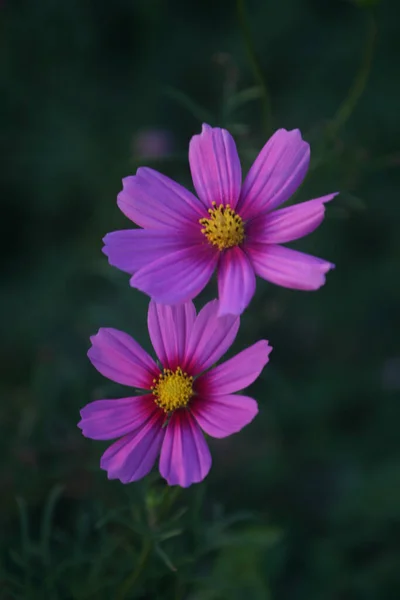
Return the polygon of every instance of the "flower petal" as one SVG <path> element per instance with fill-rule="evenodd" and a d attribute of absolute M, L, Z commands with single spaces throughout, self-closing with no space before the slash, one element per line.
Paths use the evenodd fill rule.
<path fill-rule="evenodd" d="M 140 427 L 132 433 L 125 436 L 110 446 L 103 455 L 100 462 L 101 468 L 107 471 L 108 479 L 118 479 L 123 483 L 127 483 L 139 480 L 150 472 L 160 451 L 165 432 L 162 426 L 165 419 L 165 414 L 161 411 L 156 409 L 152 416 Z"/>
<path fill-rule="evenodd" d="M 144 389 L 151 389 L 152 381 L 160 371 L 153 360 L 137 342 L 127 334 L 118 330 L 110 328 L 101 328 L 96 335 L 91 337 L 92 346 L 88 352 L 88 357 L 97 370 L 103 375 L 109 379 L 121 384 Z"/>
<path fill-rule="evenodd" d="M 219 310 L 219 303 L 216 299 L 205 305 L 196 318 L 189 341 L 185 363 L 185 370 L 191 375 L 195 375 L 208 368 L 214 363 L 226 352 L 233 342 L 237 334 L 240 322 L 240 317 L 232 315 L 218 316 Z"/>
<path fill-rule="evenodd" d="M 248 247 L 247 252 L 253 264 L 256 274 L 270 282 L 288 288 L 303 290 L 315 290 L 320 288 L 325 282 L 325 273 L 335 266 L 331 263 L 319 258 L 278 245 L 268 244 L 260 244 L 260 245 Z"/>
<path fill-rule="evenodd" d="M 162 305 L 151 301 L 149 305 L 148 318 L 148 328 L 152 344 L 163 367 L 174 370 L 183 364 L 186 353 L 187 345 L 196 316 L 196 311 L 193 302 L 191 301 L 178 305 Z"/>
<path fill-rule="evenodd" d="M 308 143 L 303 140 L 299 130 L 288 131 L 280 128 L 266 143 L 253 164 L 243 184 L 241 193 L 237 208 L 242 218 L 246 220 L 260 213 L 269 211 L 286 201 L 296 190 L 302 182 L 307 172 L 310 158 L 310 149 Z"/>
<path fill-rule="evenodd" d="M 218 286 L 220 306 L 219 307 L 219 315 L 222 316 L 228 314 L 240 315 L 245 310 L 254 294 L 256 285 L 256 279 L 253 266 L 241 248 L 235 247 L 222 253 L 218 267 Z"/>
<path fill-rule="evenodd" d="M 254 219 L 249 223 L 246 231 L 246 235 L 249 241 L 252 240 L 263 243 L 286 243 L 300 238 L 307 235 L 316 229 L 323 220 L 325 212 L 325 203 L 331 201 L 338 193 L 334 193 L 319 198 L 281 209 L 260 216 Z"/>
<path fill-rule="evenodd" d="M 185 234 L 171 230 L 166 230 L 162 231 L 153 229 L 134 229 L 117 231 L 107 234 L 103 239 L 104 243 L 103 252 L 108 258 L 109 264 L 131 274 L 143 267 L 171 253 L 182 249 L 193 243 L 191 237 Z"/>
<path fill-rule="evenodd" d="M 241 166 L 235 143 L 229 132 L 224 129 L 214 128 L 204 123 L 201 134 L 192 137 L 189 148 L 189 160 L 194 186 L 200 199 L 207 208 L 211 207 L 212 203 L 221 204 L 229 204 L 233 210 L 236 206 L 241 186 Z"/>
<path fill-rule="evenodd" d="M 196 222 L 204 215 L 204 209 L 200 201 L 191 193 L 183 187 L 169 178 L 150 168 L 144 167 L 138 169 L 137 174 L 123 179 L 123 189 L 118 196 L 117 203 L 121 211 L 132 221 L 141 227 L 153 229 L 179 229 L 186 228 Z"/>
<path fill-rule="evenodd" d="M 193 403 L 191 407 L 192 412 L 196 420 L 205 433 L 215 438 L 223 438 L 239 431 L 253 420 L 258 412 L 258 407 L 256 401 L 250 397 L 238 395 L 228 395 L 224 396 L 213 397 L 208 399 L 198 398 Z"/>
<path fill-rule="evenodd" d="M 131 285 L 146 293 L 158 303 L 167 304 L 177 304 L 186 302 L 198 295 L 208 282 L 216 266 L 219 253 L 204 243 L 204 245 L 194 245 L 170 254 L 158 260 L 139 270 L 131 279 Z"/>
<path fill-rule="evenodd" d="M 167 481 L 169 485 L 179 485 L 182 487 L 188 487 L 193 483 L 197 483 L 203 480 L 210 470 L 211 464 L 211 456 L 206 442 L 199 426 L 191 415 L 189 411 L 178 410 L 173 413 L 166 428 L 166 432 L 160 455 L 160 473 Z"/>
<path fill-rule="evenodd" d="M 132 432 L 146 422 L 155 410 L 155 404 L 151 395 L 141 396 L 118 399 L 100 400 L 92 402 L 80 410 L 81 420 L 78 425 L 85 437 L 97 440 L 105 440 L 118 438 Z"/>
<path fill-rule="evenodd" d="M 264 367 L 268 362 L 270 352 L 273 350 L 266 340 L 261 340 L 203 375 L 196 381 L 196 388 L 200 396 L 206 397 L 218 395 L 226 395 L 244 389 L 256 380 Z"/>

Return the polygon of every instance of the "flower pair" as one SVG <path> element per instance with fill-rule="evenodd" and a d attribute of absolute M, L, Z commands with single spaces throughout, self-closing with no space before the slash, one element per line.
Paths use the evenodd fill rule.
<path fill-rule="evenodd" d="M 254 399 L 233 393 L 244 389 L 256 379 L 267 362 L 271 347 L 264 339 L 219 366 L 211 368 L 234 342 L 239 326 L 239 316 L 248 305 L 254 293 L 256 275 L 284 287 L 306 290 L 318 289 L 325 282 L 325 273 L 334 266 L 326 261 L 279 245 L 308 234 L 320 224 L 324 215 L 324 204 L 337 194 L 332 194 L 294 206 L 274 210 L 292 195 L 304 179 L 309 163 L 309 147 L 298 131 L 278 130 L 261 150 L 242 186 L 240 164 L 234 140 L 226 130 L 204 126 L 201 134 L 191 139 L 189 159 L 196 196 L 166 177 L 148 168 L 140 168 L 135 176 L 126 178 L 118 200 L 120 210 L 142 228 L 109 233 L 105 238 L 105 252 L 111 264 L 131 274 L 130 284 L 151 296 L 148 315 L 149 332 L 160 366 L 127 334 L 113 329 L 101 329 L 93 338 L 89 358 L 100 373 L 116 382 L 143 390 L 142 395 L 116 400 L 99 400 L 82 408 L 79 426 L 86 437 L 105 440 L 120 438 L 102 455 L 101 465 L 111 479 L 117 478 L 126 483 L 140 479 L 150 471 L 159 455 L 160 472 L 170 485 L 186 486 L 202 480 L 211 468 L 211 457 L 202 432 L 219 439 L 241 430 L 259 412 Z M 219 299 L 208 303 L 197 315 L 192 300 L 206 285 L 217 268 Z"/>

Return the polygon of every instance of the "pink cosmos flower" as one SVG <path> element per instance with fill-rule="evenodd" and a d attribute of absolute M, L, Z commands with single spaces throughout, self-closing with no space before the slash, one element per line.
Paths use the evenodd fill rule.
<path fill-rule="evenodd" d="M 218 300 L 210 301 L 197 315 L 192 301 L 180 305 L 168 306 L 149 302 L 148 325 L 150 337 L 161 367 L 129 335 L 114 329 L 102 329 L 91 338 L 92 346 L 88 353 L 91 362 L 102 375 L 116 382 L 144 390 L 142 395 L 110 400 L 100 400 L 90 403 L 81 410 L 81 420 L 78 425 L 86 437 L 98 440 L 119 439 L 108 448 L 101 458 L 101 468 L 107 471 L 109 479 L 118 479 L 124 483 L 135 481 L 148 474 L 160 453 L 159 470 L 169 484 L 186 487 L 203 479 L 208 473 L 211 466 L 211 456 L 202 431 L 215 438 L 222 438 L 239 431 L 253 419 L 258 411 L 256 401 L 248 396 L 232 394 L 248 386 L 256 379 L 267 362 L 271 348 L 266 340 L 261 340 L 229 360 L 210 370 L 233 343 L 239 327 L 239 317 L 231 315 L 218 317 Z"/>
<path fill-rule="evenodd" d="M 189 149 L 189 160 L 193 181 L 198 197 L 167 177 L 149 168 L 140 168 L 135 176 L 125 178 L 118 199 L 118 206 L 124 214 L 142 229 L 115 231 L 105 236 L 103 250 L 112 265 L 133 275 L 129 283 L 162 304 L 178 304 L 194 298 L 206 285 L 217 268 L 220 306 L 220 315 L 241 314 L 248 305 L 255 291 L 256 275 L 280 286 L 302 290 L 316 290 L 325 283 L 325 273 L 335 266 L 329 262 L 279 245 L 305 236 L 318 227 L 324 216 L 324 204 L 334 198 L 335 193 L 293 206 L 276 210 L 282 203 L 286 202 L 302 183 L 309 165 L 310 149 L 298 130 L 279 129 L 263 147 L 242 184 L 241 167 L 235 143 L 228 131 L 203 125 L 202 133 L 192 138 Z"/>

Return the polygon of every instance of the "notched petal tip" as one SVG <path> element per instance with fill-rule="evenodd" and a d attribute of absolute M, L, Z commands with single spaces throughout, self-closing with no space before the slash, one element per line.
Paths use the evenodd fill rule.
<path fill-rule="evenodd" d="M 296 139 L 303 142 L 309 146 L 309 144 L 302 136 L 301 130 L 299 128 L 289 129 L 283 128 L 279 128 L 273 135 L 279 134 L 281 135 L 285 135 L 292 138 L 293 140 Z"/>
<path fill-rule="evenodd" d="M 326 261 L 324 264 L 322 264 L 319 270 L 320 272 L 320 277 L 315 279 L 314 284 L 315 285 L 311 285 L 309 289 L 306 288 L 306 291 L 317 291 L 321 288 L 326 284 L 326 276 L 328 272 L 335 269 L 336 268 L 334 264 Z"/>
<path fill-rule="evenodd" d="M 209 131 L 213 129 L 209 124 L 205 123 L 203 123 L 202 126 L 202 133 L 205 132 Z"/>
<path fill-rule="evenodd" d="M 291 134 L 295 135 L 300 138 L 303 139 L 302 137 L 301 130 L 299 128 L 295 128 L 291 130 L 287 130 L 288 133 Z"/>
<path fill-rule="evenodd" d="M 284 136 L 287 138 L 287 142 L 296 143 L 299 147 L 303 149 L 305 153 L 304 158 L 309 158 L 310 154 L 310 144 L 303 137 L 300 129 L 296 128 L 291 130 L 281 129 L 277 130 L 277 131 L 274 135 L 279 133 L 280 138 Z"/>
<path fill-rule="evenodd" d="M 269 356 L 273 349 L 274 348 L 270 345 L 268 340 L 260 340 L 259 344 L 261 345 L 260 350 L 261 350 L 266 353 L 266 357 L 269 361 Z"/>
<path fill-rule="evenodd" d="M 121 182 L 122 182 L 123 189 L 134 179 L 135 175 L 129 175 L 127 176 L 122 178 Z"/>
<path fill-rule="evenodd" d="M 91 343 L 92 344 L 88 350 L 87 355 L 92 350 L 93 346 L 96 342 L 98 339 L 99 335 L 100 335 L 103 328 L 99 328 L 99 330 L 94 334 L 89 337 L 89 339 Z"/>
<path fill-rule="evenodd" d="M 146 178 L 146 176 L 150 175 L 157 173 L 156 170 L 153 169 L 149 167 L 141 166 L 136 170 L 136 179 L 141 178 Z M 128 179 L 130 178 L 125 178 Z"/>
<path fill-rule="evenodd" d="M 334 270 L 336 267 L 336 265 L 332 263 L 328 262 L 324 268 L 323 272 L 326 273 L 330 271 L 330 270 Z"/>

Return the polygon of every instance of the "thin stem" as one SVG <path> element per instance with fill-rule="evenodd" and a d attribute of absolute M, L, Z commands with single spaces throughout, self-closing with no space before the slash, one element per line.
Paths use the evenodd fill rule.
<path fill-rule="evenodd" d="M 376 37 L 376 26 L 372 11 L 369 15 L 367 26 L 367 38 L 363 58 L 359 69 L 345 99 L 338 109 L 329 126 L 327 132 L 330 136 L 334 137 L 339 130 L 348 120 L 355 108 L 365 89 L 370 73 L 375 43 Z"/>
<path fill-rule="evenodd" d="M 243 40 L 254 77 L 262 91 L 262 112 L 263 124 L 266 135 L 270 136 L 272 124 L 272 114 L 270 96 L 264 76 L 254 45 L 249 22 L 246 11 L 245 0 L 237 0 L 237 12 Z"/>
<path fill-rule="evenodd" d="M 158 522 L 161 522 L 163 518 L 167 515 L 173 505 L 180 494 L 182 489 L 178 486 L 173 487 L 167 487 L 163 504 L 160 508 L 158 516 Z"/>
<path fill-rule="evenodd" d="M 128 595 L 131 589 L 136 582 L 143 571 L 146 564 L 152 548 L 151 540 L 148 538 L 144 540 L 141 553 L 140 553 L 136 567 L 129 577 L 125 580 L 120 589 L 116 600 L 123 600 L 128 597 Z"/>

